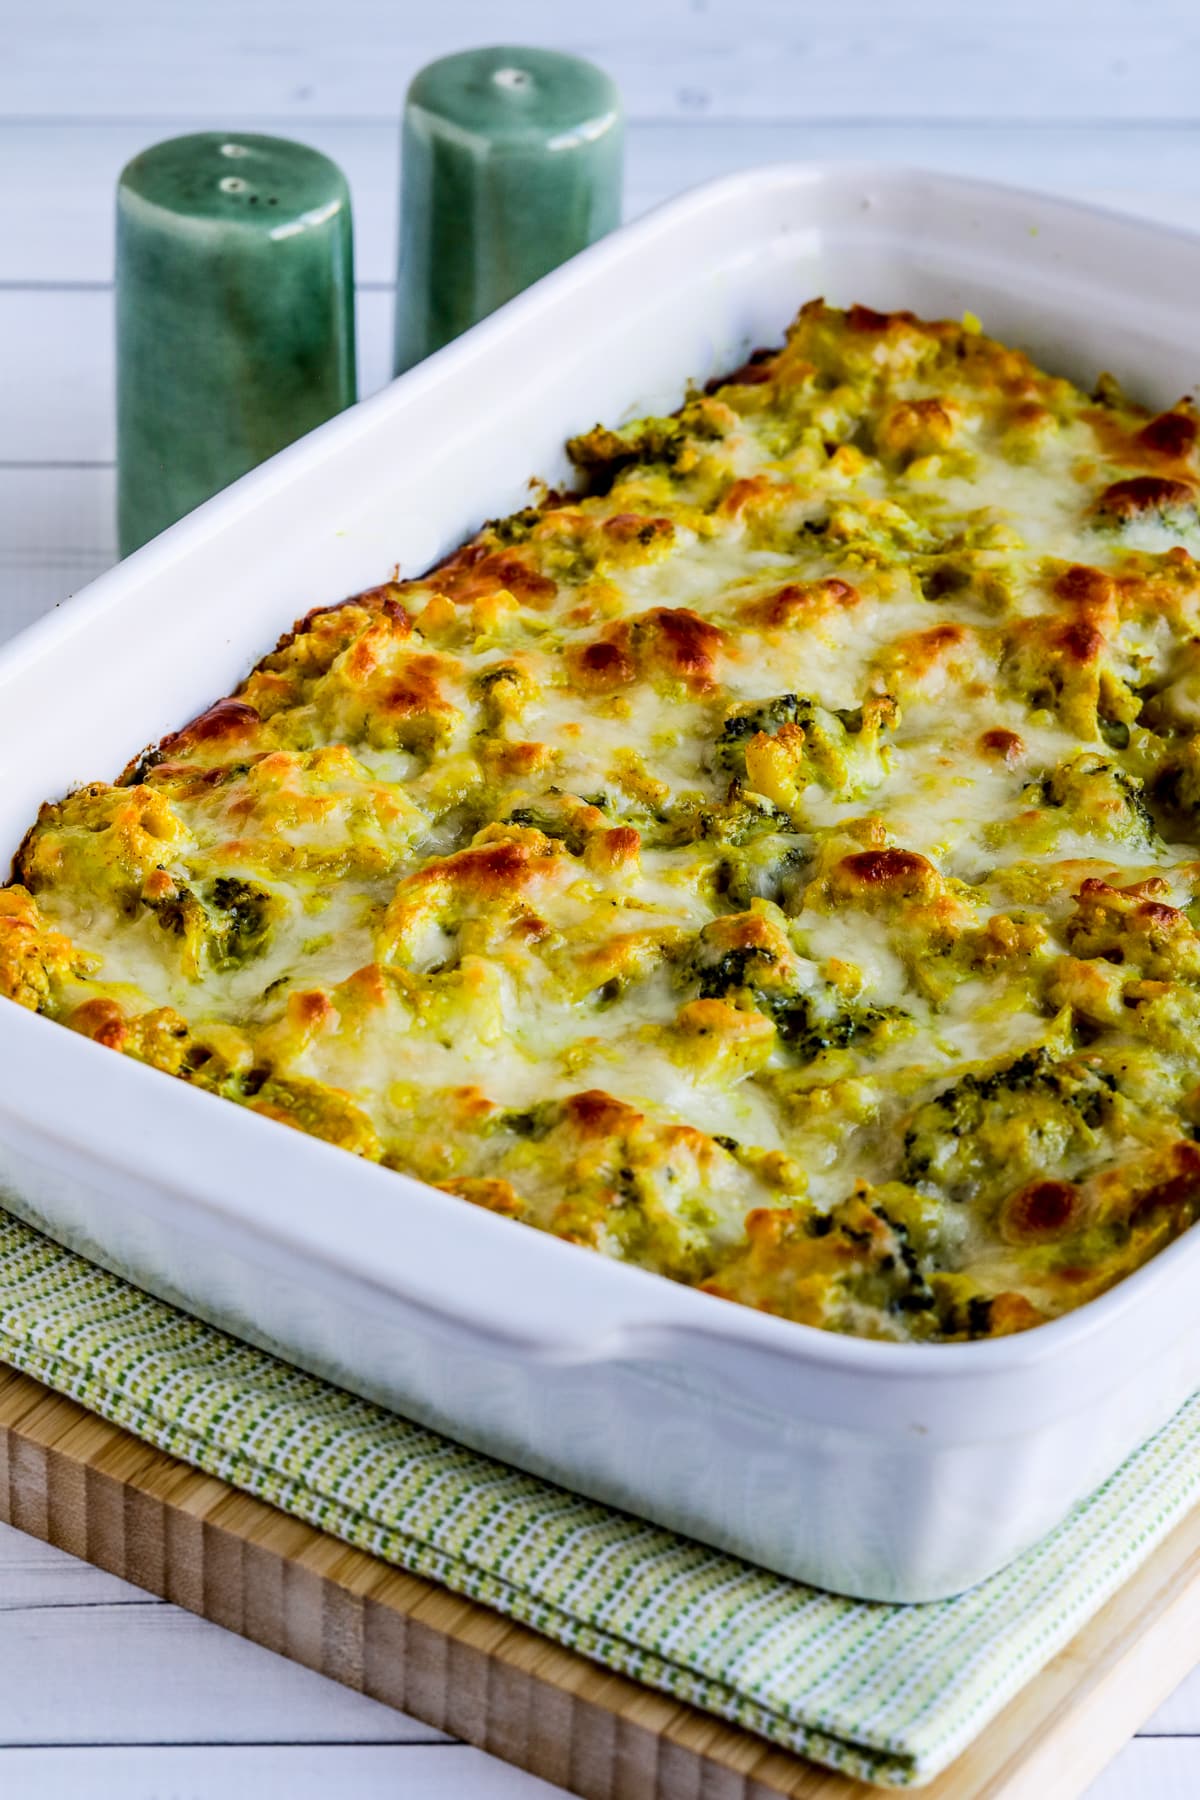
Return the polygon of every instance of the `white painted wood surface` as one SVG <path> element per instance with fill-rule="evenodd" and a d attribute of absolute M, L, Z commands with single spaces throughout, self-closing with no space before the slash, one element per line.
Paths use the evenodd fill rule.
<path fill-rule="evenodd" d="M 0 637 L 68 598 L 113 561 L 112 188 L 123 161 L 161 136 L 212 125 L 291 132 L 328 151 L 347 171 L 355 202 L 362 391 L 386 380 L 394 249 L 398 111 L 409 76 L 430 57 L 477 42 L 540 42 L 599 59 L 619 80 L 630 116 L 627 209 L 633 215 L 697 180 L 785 157 L 902 161 L 1075 193 L 1200 229 L 1200 9 L 1186 0 L 1006 0 L 982 6 L 944 0 L 609 0 L 601 7 L 565 6 L 561 0 L 210 0 L 190 7 L 162 0 L 0 0 Z M 0 1793 L 11 1800 L 324 1799 L 536 1800 L 555 1791 L 10 1530 L 0 1527 Z M 1200 1670 L 1090 1790 L 1090 1800 L 1193 1800 L 1200 1792 Z"/>

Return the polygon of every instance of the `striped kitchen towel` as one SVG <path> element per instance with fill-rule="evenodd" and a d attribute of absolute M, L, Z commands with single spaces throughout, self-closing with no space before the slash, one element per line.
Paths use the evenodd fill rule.
<path fill-rule="evenodd" d="M 166 1305 L 0 1213 L 0 1358 L 161 1448 L 364 1550 L 471 1597 L 614 1669 L 850 1775 L 892 1787 L 918 1785 L 936 1775 L 1132 1573 L 1195 1503 L 1200 1489 L 1200 1395 L 1047 1538 L 1003 1572 L 956 1599 L 913 1607 L 851 1601 L 773 1575 L 519 1472 L 319 1381 Z"/>

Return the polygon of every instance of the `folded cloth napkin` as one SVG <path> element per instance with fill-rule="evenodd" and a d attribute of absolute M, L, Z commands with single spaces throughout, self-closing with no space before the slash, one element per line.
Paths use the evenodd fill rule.
<path fill-rule="evenodd" d="M 1194 1505 L 1200 1486 L 1200 1395 L 1053 1533 L 1006 1570 L 954 1600 L 910 1607 L 853 1601 L 792 1582 L 513 1470 L 288 1366 L 164 1304 L 0 1212 L 0 1358 L 158 1447 L 380 1558 L 470 1596 L 602 1664 L 850 1775 L 888 1786 L 918 1785 L 936 1775 L 1129 1576 Z"/>

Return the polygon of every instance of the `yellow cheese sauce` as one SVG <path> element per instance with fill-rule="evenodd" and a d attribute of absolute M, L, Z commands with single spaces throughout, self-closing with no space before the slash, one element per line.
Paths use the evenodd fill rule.
<path fill-rule="evenodd" d="M 270 1117 L 583 1246 L 802 1322 L 886 1339 L 953 1340 L 1029 1328 L 1098 1294 L 1192 1224 L 1200 1196 L 1200 531 L 1197 417 L 1188 401 L 1154 417 L 1104 377 L 1090 396 L 971 327 L 809 302 L 783 345 L 685 401 L 679 413 L 573 439 L 578 486 L 495 522 L 435 570 L 308 614 L 228 697 L 125 770 L 42 808 L 0 893 L 0 992 L 110 1047 Z"/>

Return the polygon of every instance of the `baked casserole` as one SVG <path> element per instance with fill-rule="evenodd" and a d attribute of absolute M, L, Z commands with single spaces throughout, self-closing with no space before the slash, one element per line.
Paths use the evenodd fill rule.
<path fill-rule="evenodd" d="M 880 1338 L 934 1341 L 993 1336 L 1037 1325 L 1108 1288 L 1192 1223 L 1200 1203 L 1200 915 L 1200 549 L 1198 417 L 1187 401 L 1153 418 L 1104 377 L 1090 398 L 977 327 L 811 302 L 776 350 L 687 399 L 680 412 L 573 439 L 578 492 L 542 492 L 420 579 L 396 580 L 302 619 L 236 690 L 108 782 L 44 806 L 0 895 L 0 991 L 110 1048 L 484 1207 L 691 1285 L 813 1325 Z"/>

